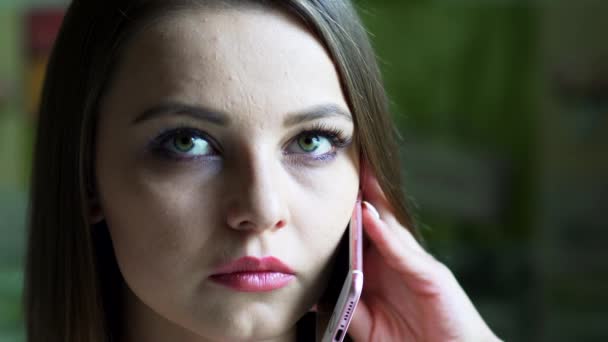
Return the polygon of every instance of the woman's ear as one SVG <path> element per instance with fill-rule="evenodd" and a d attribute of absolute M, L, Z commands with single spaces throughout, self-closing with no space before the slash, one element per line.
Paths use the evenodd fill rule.
<path fill-rule="evenodd" d="M 88 212 L 88 222 L 90 225 L 94 225 L 104 220 L 104 215 L 99 201 L 97 197 L 93 197 L 88 200 L 89 205 Z"/>

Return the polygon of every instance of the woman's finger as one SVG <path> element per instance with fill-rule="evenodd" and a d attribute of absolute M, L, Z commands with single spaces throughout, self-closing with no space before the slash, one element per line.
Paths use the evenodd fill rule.
<path fill-rule="evenodd" d="M 378 212 L 371 203 L 364 202 L 363 215 L 363 225 L 370 242 L 377 253 L 376 255 L 382 258 L 382 262 L 376 265 L 386 264 L 386 267 L 403 276 L 403 286 L 413 290 L 419 294 L 437 294 L 437 288 L 433 284 L 437 283 L 439 273 L 432 270 L 437 270 L 437 264 L 431 256 L 426 253 L 407 229 L 401 226 L 392 229 L 380 216 Z M 364 286 L 364 292 L 354 314 L 348 333 L 354 340 L 367 341 L 373 333 L 374 327 L 374 322 L 378 320 L 378 312 L 372 313 L 369 300 L 373 300 L 378 293 L 372 292 L 365 292 L 365 288 L 369 289 L 369 285 Z M 364 283 L 379 281 L 366 277 Z M 392 282 L 391 286 L 398 285 Z M 388 298 L 389 301 L 397 298 Z M 376 272 L 369 272 L 368 275 Z"/>
<path fill-rule="evenodd" d="M 408 230 L 402 226 L 392 229 L 388 225 L 382 218 L 378 218 L 367 202 L 363 211 L 363 224 L 365 232 L 389 266 L 399 272 L 404 272 L 410 274 L 423 274 L 436 267 L 436 262 L 418 243 Z"/>
<path fill-rule="evenodd" d="M 413 248 L 417 250 L 423 251 L 423 248 L 407 228 L 402 226 L 400 222 L 396 218 L 394 214 L 394 209 L 388 200 L 377 179 L 368 164 L 365 161 L 362 167 L 364 169 L 362 182 L 363 196 L 364 202 L 367 202 L 368 209 L 371 205 L 371 209 L 377 213 L 388 226 L 390 229 L 394 229 L 398 235 L 399 235 Z M 403 230 L 407 230 L 407 232 L 403 232 Z"/>
<path fill-rule="evenodd" d="M 374 205 L 367 201 L 363 201 L 363 204 L 366 209 L 370 211 L 371 214 L 375 219 L 380 221 L 384 223 L 384 227 L 385 226 L 394 232 L 388 234 L 394 234 L 396 238 L 398 238 L 403 246 L 406 246 L 420 252 L 427 253 L 424 249 L 416 239 L 406 227 L 404 227 L 395 220 L 392 222 L 383 222 L 384 220 L 374 206 Z"/>

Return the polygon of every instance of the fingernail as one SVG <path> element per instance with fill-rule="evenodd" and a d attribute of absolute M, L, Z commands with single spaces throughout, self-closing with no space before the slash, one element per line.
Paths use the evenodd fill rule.
<path fill-rule="evenodd" d="M 363 203 L 377 219 L 380 219 L 380 216 L 376 208 L 370 203 L 366 201 L 363 201 Z"/>

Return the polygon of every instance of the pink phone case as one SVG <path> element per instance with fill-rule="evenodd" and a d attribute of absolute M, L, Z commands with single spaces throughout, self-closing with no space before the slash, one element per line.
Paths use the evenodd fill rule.
<path fill-rule="evenodd" d="M 362 235 L 363 237 L 362 224 L 362 210 L 361 193 L 359 193 L 356 203 L 349 225 L 349 271 L 341 291 L 327 328 L 322 338 L 322 342 L 342 342 L 345 336 L 362 291 L 363 285 Z"/>

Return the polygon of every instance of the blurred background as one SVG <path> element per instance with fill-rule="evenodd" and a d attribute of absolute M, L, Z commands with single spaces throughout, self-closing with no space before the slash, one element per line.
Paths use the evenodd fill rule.
<path fill-rule="evenodd" d="M 427 248 L 450 267 L 494 331 L 506 341 L 608 341 L 608 115 L 608 0 L 370 0 L 357 2 L 378 53 L 395 116 L 403 136 L 402 160 L 407 191 L 414 204 Z M 20 298 L 23 277 L 25 217 L 36 107 L 44 66 L 68 1 L 64 0 L 0 0 L 0 342 L 24 340 Z"/>

